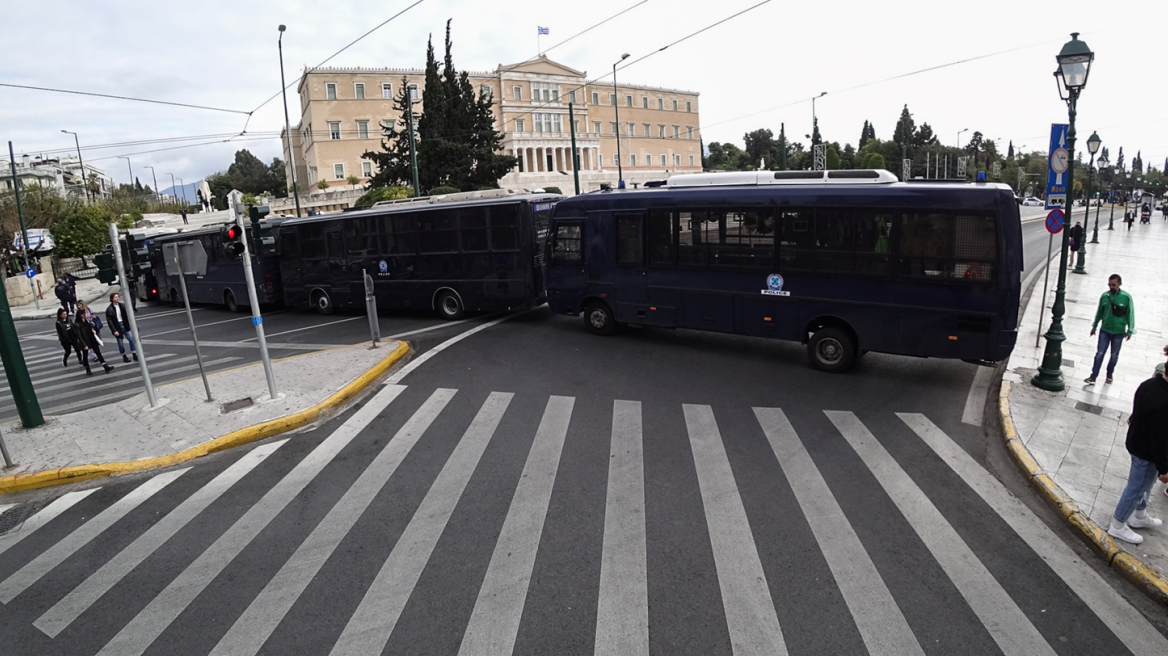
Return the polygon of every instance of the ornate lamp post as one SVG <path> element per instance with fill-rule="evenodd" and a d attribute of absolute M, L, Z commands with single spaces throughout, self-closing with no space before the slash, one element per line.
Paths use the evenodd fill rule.
<path fill-rule="evenodd" d="M 1099 215 L 1101 208 L 1101 195 L 1103 183 L 1103 175 L 1106 170 L 1108 170 L 1110 162 L 1106 155 L 1101 156 L 1098 162 L 1098 169 L 1100 173 L 1100 189 L 1099 193 L 1100 199 L 1100 203 L 1097 207 L 1095 227 L 1095 232 L 1092 239 L 1092 243 L 1097 243 L 1097 235 L 1098 231 Z M 1110 198 L 1110 184 L 1109 186 L 1109 200 Z"/>
<path fill-rule="evenodd" d="M 1085 236 L 1090 224 L 1090 215 L 1089 211 L 1091 195 L 1092 182 L 1092 178 L 1094 167 L 1094 158 L 1100 146 L 1101 141 L 1095 132 L 1088 139 L 1088 148 L 1090 155 L 1090 160 L 1088 168 L 1088 179 L 1085 192 L 1084 215 L 1083 227 Z M 1079 274 L 1087 274 L 1084 268 L 1086 256 L 1086 242 L 1078 245 L 1078 254 L 1076 266 L 1072 273 Z"/>
<path fill-rule="evenodd" d="M 1092 156 L 1092 161 L 1094 158 L 1094 154 L 1098 151 L 1101 141 L 1098 136 L 1094 131 L 1092 135 L 1088 140 L 1088 146 Z M 1097 205 L 1096 215 L 1093 228 L 1092 238 L 1090 243 L 1099 244 L 1098 238 L 1099 216 L 1100 212 L 1101 200 L 1099 205 Z M 1101 157 L 1099 161 L 1100 181 L 1100 186 L 1102 189 L 1102 173 L 1105 167 L 1105 158 Z M 1088 212 L 1089 214 L 1090 197 L 1089 195 L 1088 206 Z M 1101 189 L 1097 194 L 1101 197 Z"/>
<path fill-rule="evenodd" d="M 1114 225 L 1115 201 L 1114 197 L 1115 177 L 1118 173 L 1118 167 L 1116 167 L 1112 170 L 1111 181 L 1109 184 L 1109 202 L 1111 207 L 1108 230 L 1114 230 Z"/>
<path fill-rule="evenodd" d="M 621 148 L 620 139 L 621 127 L 619 119 L 619 93 L 617 87 L 616 68 L 619 63 L 630 56 L 629 53 L 624 53 L 619 61 L 613 64 L 613 81 L 614 91 L 613 96 L 616 124 L 615 135 L 617 143 L 618 183 L 618 188 L 624 188 L 623 173 L 623 168 L 621 158 Z"/>
<path fill-rule="evenodd" d="M 1067 134 L 1068 160 L 1067 181 L 1073 181 L 1076 106 L 1079 95 L 1085 87 L 1094 54 L 1083 41 L 1078 40 L 1078 33 L 1071 33 L 1072 40 L 1066 43 L 1056 58 L 1060 68 L 1054 74 L 1058 85 L 1060 96 L 1068 105 L 1069 128 Z M 1063 329 L 1063 318 L 1065 307 L 1066 270 L 1068 262 L 1069 231 L 1063 229 L 1059 272 L 1055 300 L 1052 310 L 1052 321 L 1045 335 L 1046 345 L 1042 362 L 1032 383 L 1041 389 L 1054 392 L 1061 391 L 1066 388 L 1061 371 L 1062 357 L 1061 343 L 1066 339 Z"/>

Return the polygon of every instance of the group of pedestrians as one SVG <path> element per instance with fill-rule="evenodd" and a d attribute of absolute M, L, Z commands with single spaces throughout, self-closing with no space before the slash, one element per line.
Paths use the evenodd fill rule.
<path fill-rule="evenodd" d="M 120 303 L 120 296 L 117 292 L 109 294 L 110 303 L 105 312 L 105 322 L 97 315 L 93 313 L 85 302 L 72 299 L 75 309 L 72 313 L 67 305 L 57 311 L 55 327 L 59 341 L 64 350 L 63 366 L 68 368 L 70 355 L 76 355 L 79 364 L 83 366 L 87 375 L 92 375 L 91 362 L 99 363 L 107 374 L 115 368 L 106 362 L 101 350 L 104 343 L 101 337 L 101 330 L 107 327 L 115 338 L 124 362 L 138 361 L 136 344 L 130 328 L 124 306 Z M 128 355 L 125 347 L 126 343 L 130 346 Z"/>

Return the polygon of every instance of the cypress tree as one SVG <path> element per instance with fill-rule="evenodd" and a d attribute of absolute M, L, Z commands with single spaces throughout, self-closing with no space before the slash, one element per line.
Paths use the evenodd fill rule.
<path fill-rule="evenodd" d="M 381 150 L 377 152 L 367 151 L 362 156 L 376 165 L 377 171 L 368 183 L 371 188 L 391 186 L 412 186 L 412 167 L 410 155 L 409 132 L 409 117 L 408 112 L 413 111 L 407 77 L 403 76 L 398 94 L 394 103 L 400 117 L 397 121 L 397 131 L 393 123 L 382 123 L 383 136 Z"/>

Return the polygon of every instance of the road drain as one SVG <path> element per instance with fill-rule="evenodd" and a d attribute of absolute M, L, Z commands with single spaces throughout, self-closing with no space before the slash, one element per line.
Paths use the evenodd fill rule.
<path fill-rule="evenodd" d="M 253 405 L 253 400 L 250 396 L 245 398 L 223 403 L 221 406 L 221 413 L 226 414 L 238 410 L 249 407 Z"/>

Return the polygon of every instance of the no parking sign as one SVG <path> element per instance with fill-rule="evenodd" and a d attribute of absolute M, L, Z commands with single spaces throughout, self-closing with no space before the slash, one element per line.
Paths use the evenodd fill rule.
<path fill-rule="evenodd" d="M 1061 232 L 1064 226 L 1065 215 L 1062 209 L 1052 209 L 1048 214 L 1045 221 L 1046 228 L 1052 235 Z"/>

